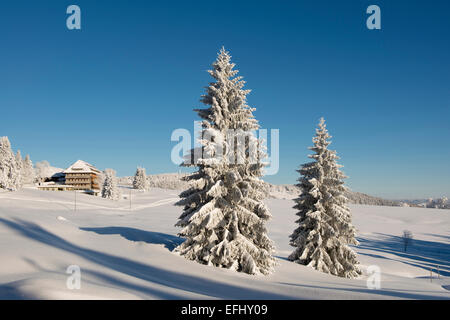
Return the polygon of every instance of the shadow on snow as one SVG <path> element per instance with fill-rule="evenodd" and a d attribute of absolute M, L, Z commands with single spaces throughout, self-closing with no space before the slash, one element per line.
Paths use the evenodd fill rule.
<path fill-rule="evenodd" d="M 18 219 L 10 220 L 0 218 L 1 223 L 25 237 L 41 243 L 67 252 L 76 255 L 89 261 L 123 274 L 143 280 L 147 282 L 183 291 L 187 293 L 193 293 L 212 298 L 227 299 L 253 299 L 257 300 L 270 299 L 292 299 L 292 297 L 275 293 L 262 291 L 228 284 L 208 279 L 204 277 L 199 277 L 171 271 L 125 258 L 78 246 L 48 231 L 36 224 Z M 157 288 L 138 285 L 126 282 L 121 279 L 94 271 L 87 271 L 93 275 L 103 279 L 124 289 L 129 289 L 136 290 L 141 293 L 150 293 L 155 297 L 161 299 L 184 299 L 187 297 L 183 293 L 175 294 L 171 294 Z M 19 293 L 11 292 L 12 288 L 5 288 L 3 289 L 17 297 Z M 2 293 L 1 286 L 0 293 Z"/>
<path fill-rule="evenodd" d="M 357 248 L 392 254 L 398 257 L 400 262 L 422 268 L 429 271 L 430 267 L 435 273 L 437 271 L 437 267 L 439 267 L 439 273 L 444 276 L 450 276 L 450 244 L 445 243 L 413 239 L 406 252 L 404 251 L 402 237 L 380 233 L 376 233 L 377 237 L 376 239 L 358 238 L 359 244 Z M 359 252 L 359 254 L 373 256 L 373 255 Z"/>
<path fill-rule="evenodd" d="M 293 286 L 310 289 L 322 289 L 335 290 L 356 293 L 363 293 L 375 295 L 380 295 L 389 300 L 389 297 L 393 297 L 405 299 L 414 299 L 425 300 L 429 299 L 438 300 L 446 300 L 449 298 L 443 297 L 438 297 L 425 294 L 428 293 L 433 293 L 432 291 L 400 290 L 392 290 L 357 288 L 348 288 L 330 287 L 310 285 L 300 284 L 284 283 L 280 283 L 280 284 Z M 420 292 L 426 293 L 422 295 Z"/>
<path fill-rule="evenodd" d="M 105 235 L 113 235 L 117 234 L 123 237 L 128 240 L 137 242 L 140 241 L 145 242 L 151 244 L 160 244 L 165 246 L 169 251 L 173 251 L 174 248 L 181 244 L 185 239 L 171 235 L 157 232 L 147 231 L 142 230 L 133 228 L 123 227 L 102 227 L 100 228 L 80 228 L 81 230 L 94 232 L 98 234 Z"/>

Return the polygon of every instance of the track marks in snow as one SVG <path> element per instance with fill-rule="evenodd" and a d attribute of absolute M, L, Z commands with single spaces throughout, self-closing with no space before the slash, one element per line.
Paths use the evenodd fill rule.
<path fill-rule="evenodd" d="M 42 202 L 56 204 L 64 206 L 68 210 L 72 211 L 74 207 L 74 202 L 66 201 L 56 201 L 49 199 L 24 198 L 7 197 L 0 197 L 1 198 L 9 200 L 27 201 L 32 202 Z M 141 210 L 142 209 L 156 207 L 176 202 L 180 198 L 169 198 L 165 199 L 162 199 L 154 202 L 137 205 L 131 205 L 131 211 Z M 104 206 L 96 204 L 91 204 L 85 203 L 80 201 L 76 203 L 78 208 L 85 207 L 90 208 L 88 207 L 93 207 L 101 209 L 116 210 L 130 211 L 129 206 L 116 207 Z"/>
<path fill-rule="evenodd" d="M 132 206 L 132 210 L 139 210 L 147 208 L 160 206 L 176 202 L 179 198 L 169 198 L 165 199 L 159 200 L 158 201 L 151 203 L 138 206 Z"/>

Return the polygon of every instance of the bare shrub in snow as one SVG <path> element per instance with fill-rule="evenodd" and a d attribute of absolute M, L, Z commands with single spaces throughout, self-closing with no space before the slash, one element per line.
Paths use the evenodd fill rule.
<path fill-rule="evenodd" d="M 408 248 L 412 243 L 413 236 L 412 232 L 408 230 L 405 230 L 403 231 L 402 240 L 404 251 L 405 252 L 406 252 Z"/>

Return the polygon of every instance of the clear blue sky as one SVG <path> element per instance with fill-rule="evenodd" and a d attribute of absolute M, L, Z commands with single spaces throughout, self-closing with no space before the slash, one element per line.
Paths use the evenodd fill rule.
<path fill-rule="evenodd" d="M 0 134 L 9 136 L 14 148 L 30 154 L 34 162 L 48 160 L 52 165 L 65 168 L 79 158 L 102 168 L 115 168 L 119 175 L 132 175 L 137 165 L 145 166 L 149 173 L 175 172 L 179 169 L 170 162 L 170 152 L 175 143 L 170 141 L 171 132 L 178 127 L 193 130 L 193 121 L 199 119 L 191 109 L 202 106 L 199 99 L 210 79 L 206 72 L 223 44 L 231 53 L 250 89 L 249 104 L 257 109 L 255 115 L 263 128 L 280 130 L 280 172 L 266 179 L 274 183 L 294 183 L 297 177 L 296 168 L 306 161 L 315 127 L 320 117 L 324 116 L 348 178 L 347 183 L 354 190 L 390 198 L 413 198 L 436 197 L 450 194 L 450 34 L 450 1 L 211 1 L 62 1 L 15 1 L 0 2 Z M 72 4 L 80 5 L 82 13 L 82 30 L 72 32 L 66 28 L 66 7 Z M 366 9 L 372 3 L 381 7 L 382 30 L 366 29 Z"/>

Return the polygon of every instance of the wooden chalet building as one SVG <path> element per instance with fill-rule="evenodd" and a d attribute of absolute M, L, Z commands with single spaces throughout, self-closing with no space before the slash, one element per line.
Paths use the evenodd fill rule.
<path fill-rule="evenodd" d="M 63 172 L 65 175 L 65 185 L 72 186 L 74 190 L 98 190 L 101 188 L 98 184 L 98 178 L 101 173 L 97 168 L 86 162 L 81 160 L 78 160 Z"/>

